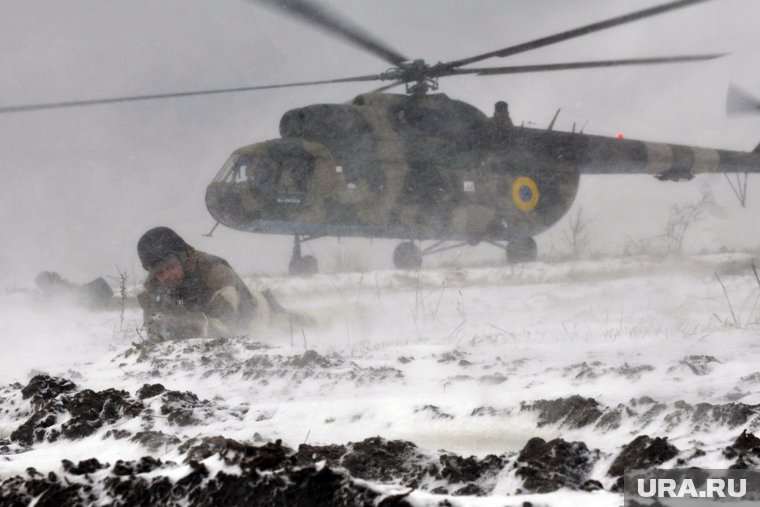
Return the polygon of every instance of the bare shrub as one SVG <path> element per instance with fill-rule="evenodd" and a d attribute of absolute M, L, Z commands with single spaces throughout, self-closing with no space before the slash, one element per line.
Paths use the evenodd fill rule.
<path fill-rule="evenodd" d="M 563 239 L 565 243 L 569 248 L 570 252 L 569 254 L 572 259 L 579 259 L 585 256 L 588 252 L 590 242 L 590 238 L 588 232 L 588 227 L 591 222 L 583 213 L 583 206 L 578 206 L 576 213 L 568 218 L 568 226 L 563 235 Z"/>
<path fill-rule="evenodd" d="M 699 201 L 691 203 L 679 203 L 672 206 L 662 234 L 643 238 L 629 238 L 623 250 L 623 255 L 629 256 L 633 255 L 650 254 L 659 255 L 682 254 L 686 235 L 693 225 L 700 221 L 705 210 L 711 203 L 711 198 L 709 194 L 704 194 Z"/>
<path fill-rule="evenodd" d="M 671 212 L 665 227 L 664 237 L 666 242 L 666 248 L 669 253 L 682 253 L 684 240 L 687 232 L 693 225 L 699 221 L 709 200 L 709 195 L 704 195 L 697 203 L 684 203 L 676 204 L 671 207 Z"/>

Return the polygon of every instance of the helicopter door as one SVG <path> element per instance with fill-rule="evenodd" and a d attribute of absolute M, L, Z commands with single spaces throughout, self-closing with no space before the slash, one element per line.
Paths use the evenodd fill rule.
<path fill-rule="evenodd" d="M 303 195 L 307 192 L 307 188 L 313 167 L 312 163 L 302 157 L 295 156 L 285 158 L 282 162 L 282 172 L 279 191 L 283 193 L 299 195 Z"/>
<path fill-rule="evenodd" d="M 251 183 L 251 187 L 255 196 L 261 199 L 281 205 L 299 205 L 304 202 L 313 168 L 314 163 L 301 156 L 293 155 L 278 159 L 269 155 L 260 155 L 248 169 L 247 176 Z"/>
<path fill-rule="evenodd" d="M 279 179 L 280 175 L 280 169 L 275 159 L 265 155 L 256 158 L 253 164 L 246 168 L 247 177 L 255 194 L 265 197 L 274 197 Z"/>

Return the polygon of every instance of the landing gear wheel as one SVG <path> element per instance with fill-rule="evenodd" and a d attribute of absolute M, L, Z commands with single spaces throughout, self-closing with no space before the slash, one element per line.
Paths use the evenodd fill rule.
<path fill-rule="evenodd" d="M 295 276 L 310 276 L 316 274 L 318 271 L 318 264 L 316 258 L 310 255 L 300 257 L 292 257 L 289 264 L 289 274 Z"/>
<path fill-rule="evenodd" d="M 395 267 L 399 269 L 404 269 L 411 270 L 420 268 L 422 264 L 422 254 L 419 248 L 411 242 L 403 242 L 396 247 L 393 254 L 393 262 Z"/>
<path fill-rule="evenodd" d="M 525 262 L 532 262 L 536 260 L 537 256 L 537 246 L 535 240 L 529 236 L 524 238 L 516 238 L 508 242 L 506 249 L 507 261 L 511 264 Z"/>
<path fill-rule="evenodd" d="M 294 244 L 291 259 L 289 263 L 289 274 L 293 276 L 310 276 L 318 272 L 318 266 L 317 261 L 312 255 L 302 256 L 301 253 L 301 244 L 302 240 L 300 235 L 294 235 Z"/>

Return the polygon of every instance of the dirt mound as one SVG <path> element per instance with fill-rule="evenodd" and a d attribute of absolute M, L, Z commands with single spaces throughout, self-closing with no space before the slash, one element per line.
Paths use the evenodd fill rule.
<path fill-rule="evenodd" d="M 603 415 L 602 406 L 595 400 L 591 398 L 584 398 L 578 395 L 574 395 L 567 398 L 560 398 L 553 400 L 540 400 L 529 403 L 521 403 L 521 411 L 534 411 L 538 413 L 538 426 L 541 427 L 546 425 L 560 423 L 561 427 L 577 428 L 584 427 L 597 421 Z"/>
<path fill-rule="evenodd" d="M 760 465 L 760 439 L 751 433 L 747 433 L 745 429 L 735 440 L 732 444 L 723 450 L 723 454 L 726 458 L 734 460 L 734 464 L 728 467 L 732 469 L 757 469 Z"/>
<path fill-rule="evenodd" d="M 449 488 L 440 485 L 432 490 L 436 493 L 447 493 L 483 496 L 491 492 L 496 475 L 507 465 L 507 457 L 490 455 L 482 459 L 472 457 L 463 457 L 455 454 L 443 453 L 438 456 L 425 454 L 409 441 L 393 440 L 389 441 L 378 437 L 372 437 L 346 446 L 340 445 L 316 446 L 302 444 L 294 456 L 298 465 L 304 465 L 325 460 L 328 466 L 339 466 L 345 468 L 353 477 L 380 482 L 396 482 L 411 488 L 420 488 L 428 484 L 445 482 L 453 486 Z"/>
<path fill-rule="evenodd" d="M 98 392 L 87 389 L 77 393 L 71 398 L 67 408 L 72 418 L 61 426 L 61 431 L 64 437 L 71 439 L 83 438 L 93 433 L 105 424 L 112 424 L 123 417 L 138 417 L 143 410 L 142 403 L 131 400 L 128 392 L 111 388 L 106 390 Z"/>
<path fill-rule="evenodd" d="M 733 402 L 721 404 L 699 403 L 693 405 L 681 400 L 676 401 L 669 404 L 661 403 L 648 396 L 632 399 L 626 404 L 621 403 L 614 407 L 608 407 L 591 398 L 574 395 L 569 397 L 550 400 L 540 400 L 520 403 L 520 412 L 536 412 L 539 427 L 554 424 L 561 428 L 577 429 L 592 425 L 595 430 L 606 431 L 618 429 L 626 418 L 639 428 L 660 424 L 667 431 L 671 431 L 686 423 L 694 431 L 709 431 L 721 428 L 732 429 L 746 425 L 752 429 L 760 425 L 760 405 L 753 405 L 737 402 Z M 471 414 L 475 416 L 506 414 L 504 410 L 499 411 L 490 407 L 480 407 Z"/>
<path fill-rule="evenodd" d="M 23 399 L 27 399 L 32 398 L 33 404 L 38 405 L 42 404 L 57 397 L 59 394 L 74 390 L 76 387 L 74 383 L 67 379 L 56 377 L 52 377 L 42 374 L 34 376 L 26 386 L 21 389 Z"/>
<path fill-rule="evenodd" d="M 406 486 L 417 487 L 427 474 L 435 474 L 436 468 L 425 465 L 426 458 L 413 443 L 399 440 L 386 440 L 379 437 L 372 437 L 359 442 L 349 444 L 349 451 L 341 458 L 340 465 L 346 468 L 354 477 L 382 482 L 388 482 L 399 481 Z"/>
<path fill-rule="evenodd" d="M 139 399 L 143 400 L 154 397 L 166 391 L 165 387 L 161 384 L 144 384 L 136 393 Z"/>
<path fill-rule="evenodd" d="M 612 464 L 607 474 L 613 477 L 619 477 L 615 489 L 622 491 L 623 483 L 623 474 L 626 469 L 646 469 L 656 467 L 678 455 L 680 451 L 673 445 L 667 441 L 667 437 L 663 438 L 659 437 L 651 438 L 646 435 L 641 435 L 623 447 L 622 450 Z"/>
<path fill-rule="evenodd" d="M 544 493 L 555 491 L 561 488 L 581 489 L 586 483 L 593 464 L 599 457 L 599 450 L 590 451 L 584 442 L 567 442 L 559 438 L 547 442 L 540 438 L 534 437 L 528 441 L 520 453 L 515 464 L 517 468 L 516 475 L 523 479 L 523 489 L 531 492 Z"/>
<path fill-rule="evenodd" d="M 44 477 L 33 469 L 28 470 L 27 477 L 16 476 L 2 482 L 3 505 L 24 505 L 35 501 L 38 506 L 51 506 L 78 505 L 84 503 L 105 502 L 121 505 L 129 505 L 266 506 L 296 505 L 311 506 L 325 505 L 338 506 L 366 506 L 409 507 L 402 495 L 383 495 L 367 486 L 358 484 L 345 473 L 327 466 L 297 466 L 294 459 L 278 441 L 257 447 L 229 441 L 218 454 L 230 470 L 220 470 L 213 477 L 204 464 L 190 460 L 188 473 L 176 480 L 169 479 L 168 474 L 176 469 L 176 465 L 146 457 L 136 462 L 118 462 L 112 467 L 100 464 L 96 459 L 84 461 L 75 466 L 65 462 L 63 478 L 51 473 Z M 233 466 L 240 474 L 231 473 Z"/>
<path fill-rule="evenodd" d="M 125 418 L 143 417 L 145 430 L 133 436 L 126 430 L 110 429 L 105 436 L 118 439 L 132 437 L 131 439 L 153 449 L 165 443 L 178 444 L 180 440 L 151 430 L 154 410 L 149 406 L 153 398 L 160 395 L 160 413 L 171 425 L 184 426 L 201 422 L 195 415 L 196 407 L 208 408 L 211 402 L 199 400 L 192 392 L 168 391 L 160 384 L 144 385 L 137 393 L 137 399 L 133 398 L 128 392 L 111 388 L 101 391 L 86 389 L 71 393 L 77 388 L 70 380 L 38 374 L 21 391 L 23 398 L 29 400 L 28 417 L 10 435 L 10 442 L 26 447 L 42 441 L 54 442 L 60 438 L 77 439 L 88 437 L 103 427 L 111 426 Z"/>
<path fill-rule="evenodd" d="M 231 337 L 212 340 L 193 340 L 160 342 L 129 350 L 120 356 L 126 361 L 134 361 L 136 372 L 148 382 L 154 378 L 163 378 L 180 373 L 184 376 L 196 374 L 200 379 L 215 376 L 222 378 L 240 377 L 255 384 L 265 385 L 274 380 L 287 380 L 290 385 L 297 386 L 307 382 L 313 385 L 315 381 L 321 381 L 327 386 L 349 381 L 359 385 L 374 384 L 402 380 L 404 376 L 400 370 L 389 366 L 373 367 L 362 367 L 335 354 L 324 355 L 312 350 L 306 350 L 303 354 L 279 355 L 267 345 L 241 337 Z M 152 384 L 157 390 L 161 384 Z M 143 394 L 148 398 L 149 389 Z"/>

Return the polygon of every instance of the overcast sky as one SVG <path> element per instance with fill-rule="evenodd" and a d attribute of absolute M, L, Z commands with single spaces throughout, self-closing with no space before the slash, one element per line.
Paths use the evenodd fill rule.
<path fill-rule="evenodd" d="M 277 136 L 279 117 L 288 109 L 312 103 L 343 102 L 374 87 L 363 83 L 166 100 L 0 116 L 0 156 L 3 182 L 0 186 L 0 282 L 28 287 L 35 272 L 50 268 L 78 281 L 115 273 L 115 266 L 140 272 L 135 252 L 136 241 L 147 228 L 158 225 L 174 226 L 192 245 L 227 256 L 243 271 L 285 269 L 291 239 L 252 235 L 219 228 L 214 240 L 200 236 L 215 224 L 203 205 L 205 188 L 233 149 Z M 332 78 L 385 71 L 387 62 L 257 4 L 240 0 L 132 0 L 128 2 L 4 0 L 0 26 L 0 106 Z M 558 106 L 564 108 L 556 127 L 567 130 L 588 120 L 587 132 L 677 143 L 750 150 L 760 141 L 760 118 L 726 119 L 724 111 L 726 87 L 732 81 L 759 96 L 760 1 L 754 0 L 716 0 L 510 58 L 484 62 L 493 65 L 520 64 L 698 53 L 731 53 L 723 59 L 702 63 L 495 77 L 456 77 L 443 82 L 440 91 L 471 103 L 490 114 L 495 100 L 508 99 L 514 121 L 547 125 Z M 353 0 L 326 2 L 404 54 L 432 62 L 459 59 L 664 2 L 617 0 L 432 1 L 412 0 Z"/>

